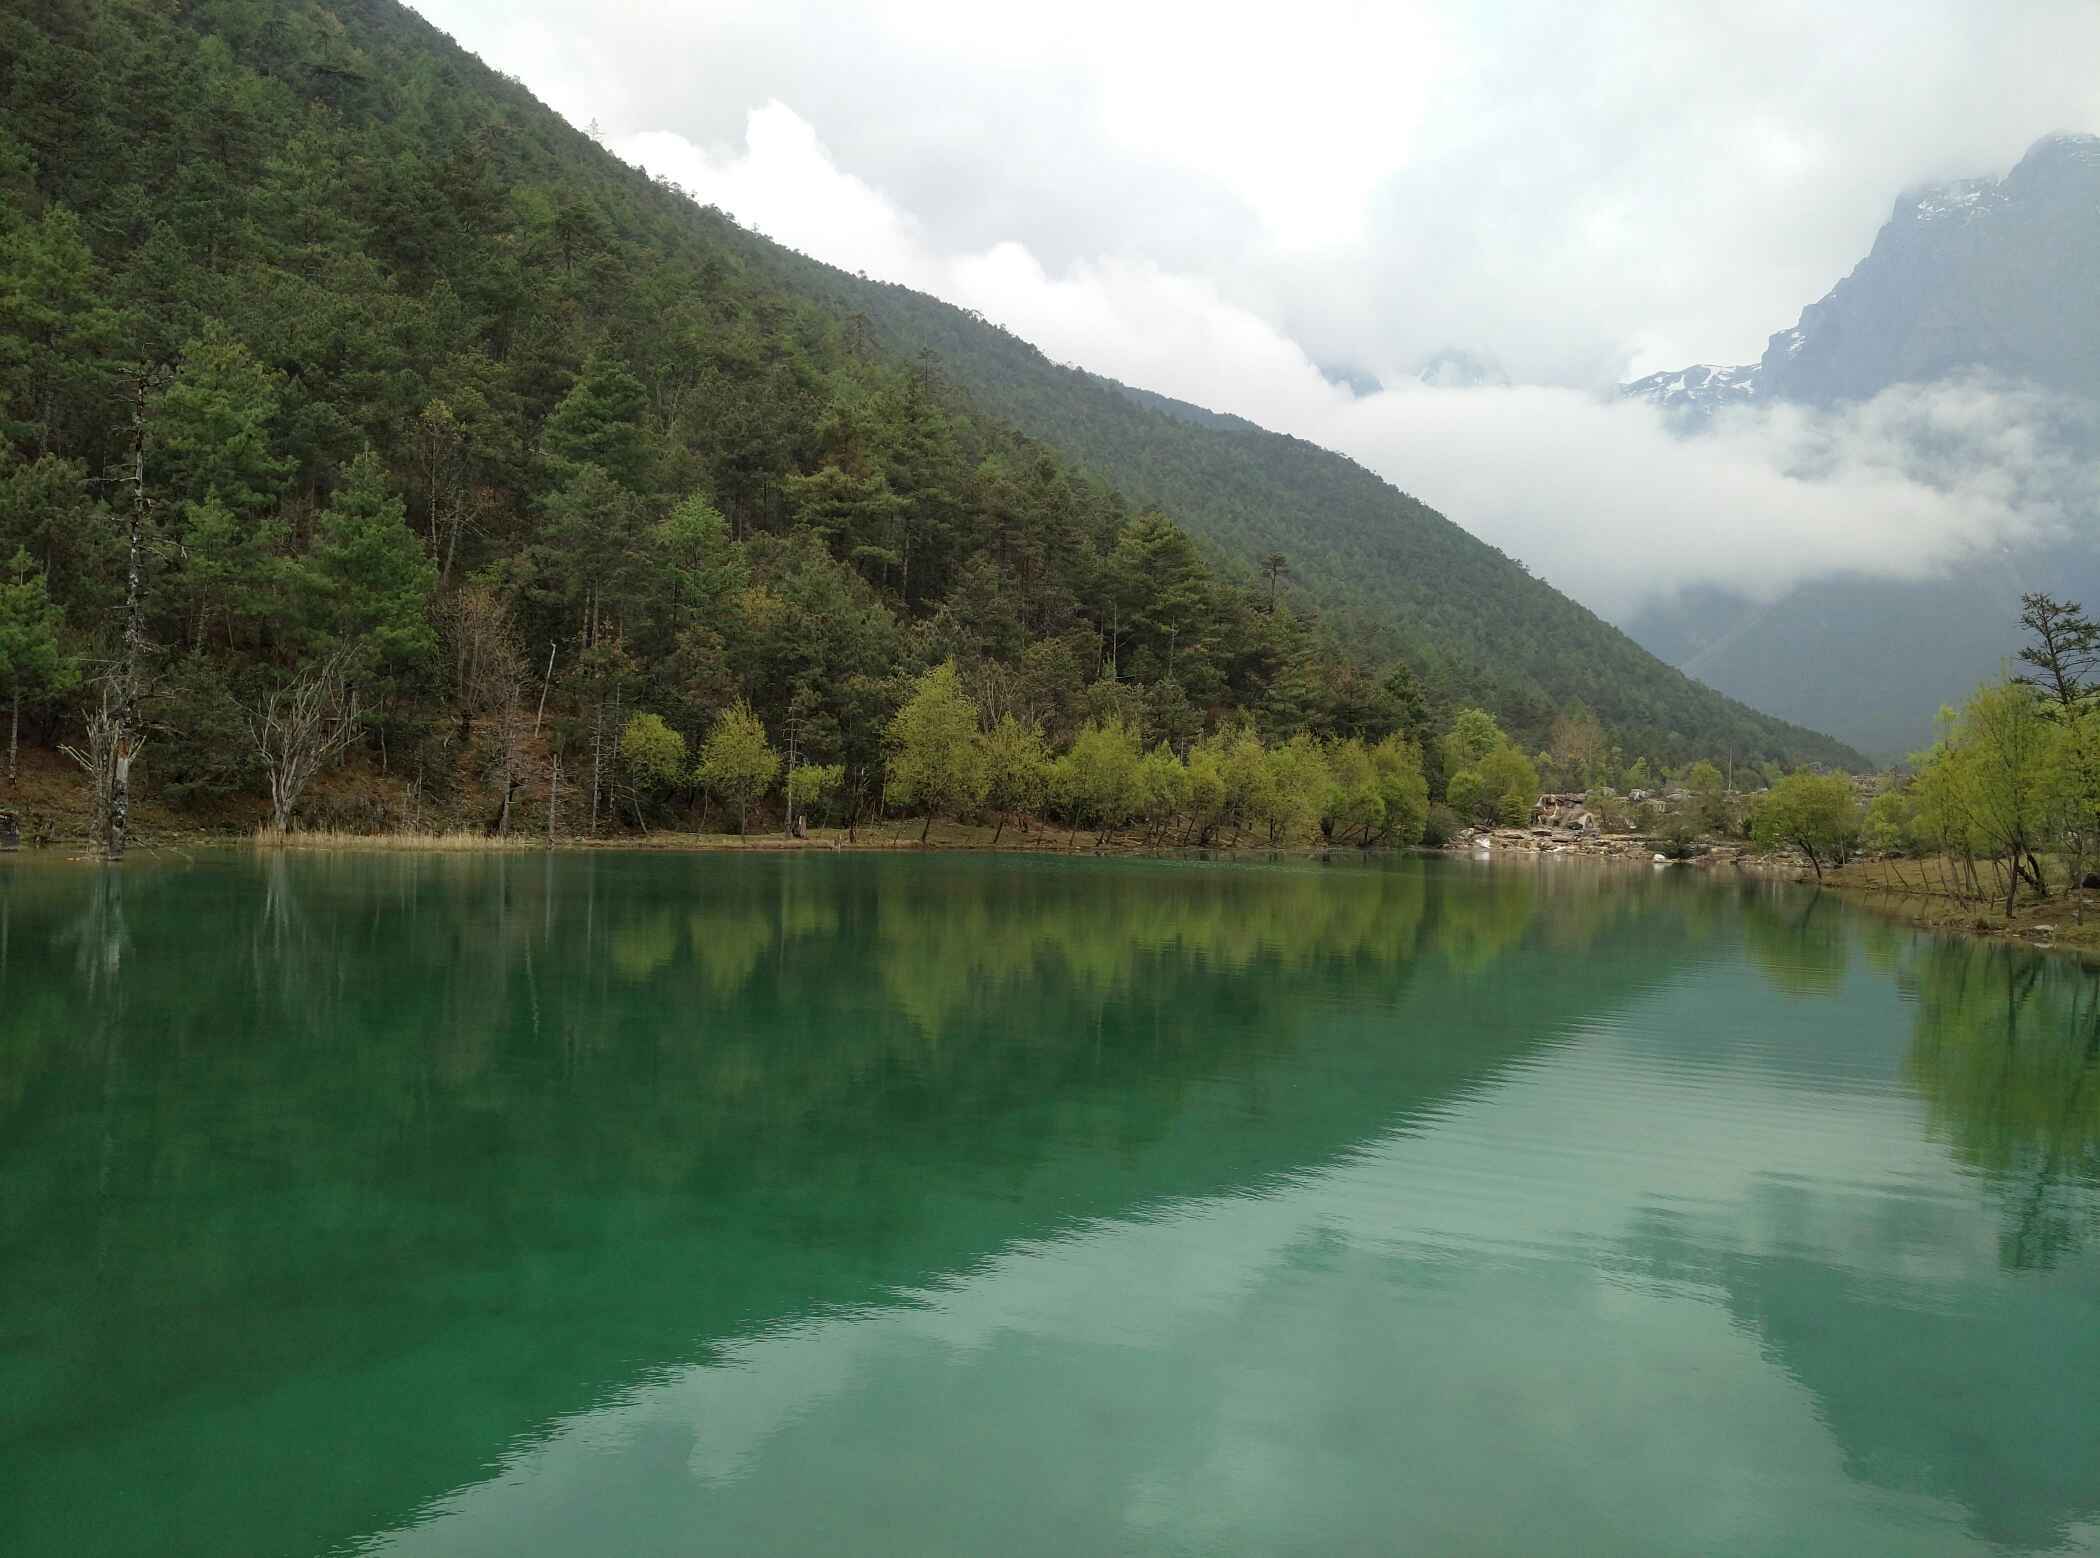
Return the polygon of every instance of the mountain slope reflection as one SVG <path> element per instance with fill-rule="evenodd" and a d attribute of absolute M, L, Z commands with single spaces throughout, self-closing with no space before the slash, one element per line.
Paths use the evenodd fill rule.
<path fill-rule="evenodd" d="M 1202 868 L 1007 859 L 580 857 L 275 857 L 109 876 L 39 867 L 0 874 L 9 961 L 0 973 L 0 1256 L 16 1279 L 0 1289 L 14 1410 L 0 1427 L 0 1471 L 36 1495 L 0 1515 L 12 1551 L 312 1551 L 399 1520 L 438 1491 L 472 1480 L 513 1437 L 755 1327 L 919 1285 L 1072 1220 L 1260 1183 L 1332 1157 L 1400 1115 L 1433 1107 L 1659 974 L 1691 941 L 1698 894 L 1516 877 L 1460 880 L 1410 862 L 1388 867 Z M 1549 978 L 1566 951 L 1604 950 Z"/>
<path fill-rule="evenodd" d="M 496 1477 L 441 1501 L 374 1549 L 388 1554 L 556 1552 L 617 1520 L 634 1553 L 679 1552 L 698 1530 L 732 1551 L 1327 1551 L 1378 1550 L 1402 1529 L 1416 1548 L 1482 1551 L 1947 1553 L 2089 1545 L 2100 1504 L 2100 1416 L 2084 1392 L 2050 1388 L 2100 1367 L 2091 1277 L 2041 1290 L 2003 1282 L 1988 1213 L 1888 1075 L 1870 1085 L 1853 1056 L 1784 1055 L 1774 1027 L 1794 999 L 1740 966 L 1683 975 L 1333 1162 L 1240 1193 L 1191 1198 L 1021 1242 L 955 1276 L 865 1305 L 758 1331 L 520 1447 Z M 1897 990 L 1878 980 L 1848 992 L 1848 1016 L 1899 1046 L 1906 1015 Z"/>

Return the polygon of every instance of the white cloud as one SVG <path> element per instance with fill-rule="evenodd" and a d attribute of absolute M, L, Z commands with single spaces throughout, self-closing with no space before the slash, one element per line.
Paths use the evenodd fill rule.
<path fill-rule="evenodd" d="M 806 0 L 718 0 L 683 6 L 620 0 L 425 0 L 425 12 L 581 123 L 596 119 L 615 140 L 660 130 L 712 148 L 739 142 L 749 113 L 777 99 L 816 124 L 843 164 L 917 222 L 938 254 L 1020 242 L 1055 275 L 1102 256 L 1205 279 L 1304 345 L 1314 358 L 1396 376 L 1441 347 L 1489 351 L 1519 379 L 1590 387 L 1629 368 L 1746 360 L 1859 258 L 1900 188 L 1920 179 L 2001 170 L 2047 131 L 2100 127 L 2100 7 L 2087 0 L 1869 0 L 1843 7 L 1788 0 L 1750 7 L 1543 0 L 1305 0 L 1284 10 L 1240 0 L 1193 5 L 1080 0 L 1046 12 L 942 0 L 875 5 Z"/>
<path fill-rule="evenodd" d="M 751 113 L 742 144 L 706 149 L 661 131 L 627 138 L 616 149 L 786 244 L 843 267 L 914 286 L 981 313 L 1064 360 L 1346 452 L 1595 608 L 1623 619 L 1646 600 L 1709 582 L 1767 599 L 1804 578 L 1840 569 L 1921 578 L 1973 551 L 2060 524 L 2066 491 L 2081 473 L 2052 459 L 2044 429 L 2053 408 L 2032 394 L 1967 383 L 1895 390 L 1837 414 L 1776 406 L 1727 416 L 1700 440 L 1674 437 L 1653 409 L 1559 386 L 1436 391 L 1409 382 L 1361 400 L 1327 381 L 1295 340 L 1209 280 L 1141 260 L 1107 256 L 1052 269 L 1016 240 L 954 253 L 937 250 L 925 225 L 836 163 L 809 124 L 777 101 Z"/>

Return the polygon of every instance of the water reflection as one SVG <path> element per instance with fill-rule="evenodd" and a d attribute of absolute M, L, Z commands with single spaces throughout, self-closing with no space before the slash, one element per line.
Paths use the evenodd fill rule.
<path fill-rule="evenodd" d="M 2088 965 L 2067 959 L 2042 959 L 2005 945 L 1925 940 L 1900 966 L 1899 977 L 1917 998 L 1916 1034 L 1905 1069 L 1927 1105 L 1932 1129 L 1961 1160 L 1985 1175 L 2003 1209 L 2001 1251 L 2009 1268 L 2049 1268 L 2096 1231 L 2100 1180 L 2100 981 Z"/>
<path fill-rule="evenodd" d="M 1895 934 L 1812 895 L 1662 874 L 1394 865 L 1257 869 L 1074 860 L 606 857 L 238 858 L 161 872 L 0 871 L 0 1391 L 0 1481 L 36 1491 L 0 1517 L 9 1552 L 313 1552 L 344 1544 L 491 1552 L 690 1551 L 697 1529 L 723 1550 L 1304 1550 L 1413 1546 L 1920 1552 L 2084 1542 L 2100 1502 L 2100 1410 L 2049 1382 L 2100 1366 L 2093 1251 L 2092 993 L 2083 976 Z"/>

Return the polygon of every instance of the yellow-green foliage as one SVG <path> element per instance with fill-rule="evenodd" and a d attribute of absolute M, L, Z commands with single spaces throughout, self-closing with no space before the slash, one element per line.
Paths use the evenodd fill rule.
<path fill-rule="evenodd" d="M 1825 864 L 1840 863 L 1857 843 L 1861 827 L 1861 812 L 1849 779 L 1842 775 L 1821 775 L 1803 772 L 1785 776 L 1761 797 L 1752 818 L 1752 836 L 1761 849 L 1798 848 L 1807 856 L 1819 877 Z"/>
<path fill-rule="evenodd" d="M 1088 823 L 1105 832 L 1120 826 L 1135 813 L 1137 805 L 1136 779 L 1140 756 L 1138 733 L 1118 718 L 1103 724 L 1090 723 L 1083 727 L 1069 751 L 1061 761 L 1064 797 L 1076 820 Z"/>
<path fill-rule="evenodd" d="M 804 764 L 789 772 L 786 783 L 786 791 L 791 803 L 806 814 L 823 810 L 842 788 L 845 767 L 841 764 L 820 765 Z"/>
<path fill-rule="evenodd" d="M 929 815 L 961 815 L 984 803 L 989 779 L 985 750 L 978 739 L 979 711 L 964 692 L 952 660 L 935 667 L 920 677 L 911 696 L 889 723 L 888 738 L 892 753 L 888 771 L 888 792 L 897 803 L 922 807 Z"/>
<path fill-rule="evenodd" d="M 739 700 L 717 718 L 704 744 L 694 777 L 727 807 L 738 812 L 740 831 L 748 820 L 749 807 L 761 797 L 778 776 L 781 759 L 768 740 L 762 723 L 746 702 Z"/>
<path fill-rule="evenodd" d="M 1460 711 L 1443 742 L 1447 778 L 1446 799 L 1455 810 L 1477 822 L 1521 825 L 1529 820 L 1541 786 L 1535 763 L 1515 746 L 1485 711 L 1471 708 Z"/>
<path fill-rule="evenodd" d="M 1049 760 L 1040 726 L 1032 722 L 1024 723 L 1008 712 L 979 739 L 986 777 L 985 801 L 1001 815 L 1029 811 L 1041 805 L 1046 797 L 1049 779 Z"/>
<path fill-rule="evenodd" d="M 1183 815 L 1187 810 L 1190 787 L 1187 768 L 1163 741 L 1139 761 L 1133 776 L 1135 814 L 1156 829 L 1163 828 Z"/>
<path fill-rule="evenodd" d="M 618 741 L 620 758 L 636 781 L 647 789 L 662 790 L 677 784 L 685 775 L 687 752 L 685 738 L 655 713 L 644 712 L 633 715 L 627 722 Z"/>

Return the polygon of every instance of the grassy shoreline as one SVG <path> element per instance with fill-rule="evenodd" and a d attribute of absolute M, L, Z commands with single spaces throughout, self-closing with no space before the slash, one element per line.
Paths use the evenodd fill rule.
<path fill-rule="evenodd" d="M 2077 890 L 2060 893 L 2043 902 L 2021 901 L 2008 918 L 2001 903 L 1983 903 L 1932 887 L 1938 878 L 1929 861 L 1859 860 L 1827 872 L 1823 883 L 1848 901 L 1883 916 L 1933 932 L 2012 942 L 2039 949 L 2074 953 L 2087 957 L 2100 956 L 2100 892 Z"/>
<path fill-rule="evenodd" d="M 1312 842 L 1272 845 L 1250 841 L 1202 846 L 1121 833 L 1102 840 L 1092 830 L 1035 824 L 1030 827 L 938 822 L 926 829 L 922 819 L 903 819 L 856 828 L 812 828 L 804 838 L 773 832 L 743 834 L 670 830 L 590 836 L 517 833 L 498 838 L 476 831 L 362 833 L 296 829 L 285 835 L 265 827 L 226 840 L 260 849 L 477 852 L 591 851 L 708 853 L 957 850 L 1006 853 L 1147 857 L 1316 855 L 1335 852 L 1364 853 L 1355 847 Z"/>

